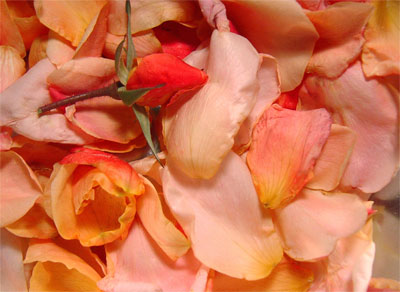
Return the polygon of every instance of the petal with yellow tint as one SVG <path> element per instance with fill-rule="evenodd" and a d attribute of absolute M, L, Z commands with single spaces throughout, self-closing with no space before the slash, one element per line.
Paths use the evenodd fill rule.
<path fill-rule="evenodd" d="M 103 151 L 105 152 L 116 153 L 127 153 L 133 151 L 134 149 L 146 147 L 147 143 L 143 135 L 140 136 L 132 140 L 128 143 L 127 144 L 123 144 L 115 142 L 107 141 L 106 140 L 93 143 L 84 145 L 86 148 Z"/>
<path fill-rule="evenodd" d="M 341 2 L 330 6 L 323 10 L 318 11 L 308 12 L 307 15 L 317 30 L 320 36 L 317 42 L 311 59 L 307 67 L 307 72 L 316 74 L 330 78 L 335 78 L 342 74 L 346 69 L 360 54 L 364 41 L 362 36 L 363 30 L 373 9 L 372 5 L 365 3 L 345 2 Z"/>
<path fill-rule="evenodd" d="M 5 0 L 0 0 L 0 18 L 1 22 L 0 39 L 0 45 L 9 46 L 15 48 L 18 53 L 21 57 L 25 57 L 26 52 L 22 36 L 18 29 L 18 28 L 13 19 L 8 8 L 7 1 Z"/>
<path fill-rule="evenodd" d="M 168 151 L 169 159 L 172 161 L 188 175 L 192 177 L 203 178 L 211 178 L 217 171 L 222 161 L 234 144 L 234 138 L 239 130 L 241 124 L 251 111 L 255 103 L 259 87 L 257 76 L 260 64 L 259 56 L 248 40 L 236 34 L 228 32 L 220 32 L 215 30 L 211 38 L 208 60 L 206 67 L 206 72 L 210 79 L 198 92 L 187 92 L 180 97 L 180 101 L 169 106 L 163 119 L 163 126 L 164 142 Z M 187 57 L 186 61 L 190 64 L 192 58 L 196 59 L 194 63 L 201 63 L 198 55 L 200 51 L 196 51 Z"/>
<path fill-rule="evenodd" d="M 259 53 L 264 53 L 269 54 L 277 59 L 279 70 L 281 77 L 281 87 L 283 92 L 292 90 L 299 85 L 302 79 L 307 65 L 311 57 L 318 34 L 312 24 L 306 16 L 301 7 L 296 1 L 289 0 L 277 1 L 256 1 L 234 0 L 224 2 L 227 10 L 228 17 L 234 24 L 238 31 L 252 43 Z"/>
<path fill-rule="evenodd" d="M 316 161 L 329 135 L 331 124 L 331 120 L 328 112 L 324 109 L 320 109 L 312 111 L 296 111 L 284 109 L 278 105 L 274 105 L 266 111 L 259 120 L 254 129 L 252 137 L 252 142 L 247 157 L 247 163 L 250 169 L 255 187 L 261 202 L 266 206 L 273 209 L 282 206 L 291 201 L 313 176 L 312 171 Z"/>
<path fill-rule="evenodd" d="M 71 42 L 74 47 L 78 45 L 91 21 L 106 3 L 107 2 L 103 0 L 87 1 L 81 0 L 70 2 L 46 0 L 38 0 L 33 3 L 40 22 L 46 26 Z"/>
<path fill-rule="evenodd" d="M 97 284 L 103 291 L 108 292 L 133 291 L 146 291 L 150 292 L 163 291 L 190 291 L 191 286 L 195 282 L 197 273 L 202 264 L 196 259 L 191 251 L 186 254 L 175 261 L 172 261 L 151 238 L 139 220 L 135 220 L 127 238 L 123 241 L 119 240 L 107 245 L 106 246 L 108 275 Z"/>
<path fill-rule="evenodd" d="M 356 139 L 356 135 L 350 128 L 336 124 L 332 124 L 331 131 L 326 143 L 323 148 L 320 155 L 317 160 L 314 169 L 314 177 L 308 182 L 307 187 L 313 189 L 318 189 L 326 191 L 331 191 L 336 188 L 339 184 L 352 152 Z"/>
<path fill-rule="evenodd" d="M 33 67 L 36 63 L 43 59 L 47 57 L 47 52 L 46 54 L 48 40 L 48 36 L 40 36 L 33 40 L 29 53 L 28 64 L 29 64 L 29 68 Z"/>
<path fill-rule="evenodd" d="M 364 34 L 366 42 L 363 48 L 362 56 L 363 70 L 367 77 L 376 76 L 387 76 L 393 74 L 400 74 L 400 17 L 399 13 L 400 5 L 399 1 L 393 0 L 376 0 L 371 2 L 375 8 L 372 16 L 369 20 L 367 27 Z"/>
<path fill-rule="evenodd" d="M 47 35 L 48 31 L 48 29 L 42 24 L 40 22 L 36 15 L 33 15 L 29 17 L 16 17 L 15 16 L 14 21 L 18 28 L 20 32 L 23 39 L 26 50 L 29 50 L 34 39 L 38 37 L 43 35 Z"/>
<path fill-rule="evenodd" d="M 158 245 L 172 260 L 176 260 L 187 252 L 190 247 L 190 242 L 183 234 L 164 214 L 162 205 L 157 191 L 148 179 L 144 178 L 145 192 L 137 200 L 137 212 L 142 223 L 146 230 Z"/>
<path fill-rule="evenodd" d="M 34 173 L 26 163 L 19 155 L 12 151 L 2 151 L 0 154 L 0 182 L 1 188 L 0 205 L 1 227 L 6 226 L 18 220 L 28 212 L 42 193 L 41 187 Z"/>
<path fill-rule="evenodd" d="M 304 189 L 293 202 L 283 208 L 275 210 L 274 217 L 274 222 L 281 239 L 286 254 L 297 260 L 304 261 L 308 261 L 329 255 L 334 250 L 336 242 L 340 239 L 351 235 L 361 229 L 364 225 L 367 218 L 367 210 L 363 203 L 356 195 L 341 193 L 328 193 L 325 195 L 319 191 Z"/>
<path fill-rule="evenodd" d="M 381 278 L 372 278 L 369 284 L 368 291 L 369 292 L 384 292 L 384 291 L 388 292 L 392 292 L 399 291 L 400 289 L 400 282 L 391 279 Z"/>
<path fill-rule="evenodd" d="M 249 281 L 232 278 L 222 274 L 218 273 L 216 275 L 212 280 L 212 291 L 219 292 L 227 292 L 231 291 L 238 292 L 242 291 L 243 292 L 281 291 L 292 292 L 306 292 L 310 287 L 313 280 L 313 275 L 312 271 L 299 265 L 292 261 L 283 258 L 281 262 L 278 264 L 267 278 L 255 281 Z"/>
<path fill-rule="evenodd" d="M 304 84 L 299 93 L 303 109 L 326 108 L 331 112 L 334 122 L 348 127 L 356 133 L 357 139 L 347 167 L 343 175 L 341 186 L 351 188 L 357 188 L 366 193 L 375 193 L 389 183 L 398 166 L 399 158 L 399 119 L 397 102 L 398 98 L 398 92 L 387 85 L 384 80 L 368 79 L 364 76 L 360 62 L 356 62 L 350 67 L 338 78 L 333 80 L 316 76 L 310 76 L 306 78 Z"/>
<path fill-rule="evenodd" d="M 188 177 L 167 159 L 167 166 L 163 172 L 162 179 L 164 195 L 168 206 L 190 240 L 194 254 L 205 265 L 217 271 L 233 277 L 251 280 L 257 280 L 268 276 L 274 268 L 282 259 L 282 249 L 272 223 L 269 211 L 262 207 L 259 203 L 256 192 L 252 183 L 250 174 L 245 164 L 238 155 L 230 152 L 225 159 L 216 175 L 209 180 L 195 179 Z"/>
<path fill-rule="evenodd" d="M 55 32 L 50 30 L 48 37 L 48 41 L 46 49 L 46 54 L 52 63 L 58 67 L 59 67 L 73 58 L 75 51 L 70 42 Z"/>
<path fill-rule="evenodd" d="M 24 59 L 22 59 L 17 50 L 12 47 L 8 46 L 0 46 L 0 92 L 4 91 L 8 87 L 24 74 L 26 70 L 25 67 L 25 63 Z"/>

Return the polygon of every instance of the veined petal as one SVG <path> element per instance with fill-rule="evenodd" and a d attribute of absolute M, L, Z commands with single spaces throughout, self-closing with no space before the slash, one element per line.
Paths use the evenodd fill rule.
<path fill-rule="evenodd" d="M 257 77 L 260 59 L 256 51 L 246 39 L 236 34 L 228 32 L 220 32 L 215 30 L 211 38 L 210 49 L 206 71 L 209 77 L 208 81 L 199 91 L 187 93 L 180 97 L 181 101 L 169 106 L 163 119 L 163 128 L 164 140 L 170 159 L 189 176 L 200 178 L 211 178 L 217 171 L 221 162 L 233 146 L 235 136 L 238 131 L 243 120 L 247 117 L 254 105 L 259 87 Z M 189 63 L 191 55 L 196 59 L 199 55 L 195 52 L 186 58 Z"/>
<path fill-rule="evenodd" d="M 35 39 L 32 43 L 31 47 L 30 47 L 28 63 L 29 64 L 29 68 L 33 67 L 36 63 L 43 59 L 47 57 L 47 52 L 46 54 L 48 40 L 48 36 L 46 35 L 44 36 L 40 36 Z"/>
<path fill-rule="evenodd" d="M 322 109 L 311 111 L 296 111 L 284 109 L 278 105 L 274 105 L 264 113 L 253 130 L 252 142 L 247 157 L 247 163 L 250 169 L 257 192 L 262 203 L 266 206 L 273 209 L 284 205 L 292 200 L 311 178 L 313 174 L 312 171 L 316 161 L 328 137 L 331 124 L 330 116 L 326 110 Z"/>
<path fill-rule="evenodd" d="M 16 49 L 18 53 L 21 57 L 25 57 L 26 52 L 22 36 L 17 27 L 10 14 L 6 0 L 0 0 L 0 18 L 1 22 L 0 39 L 0 45 L 5 46 L 10 46 Z"/>
<path fill-rule="evenodd" d="M 341 193 L 328 193 L 325 195 L 319 191 L 304 189 L 293 202 L 283 208 L 275 210 L 274 217 L 274 222 L 283 245 L 285 253 L 296 260 L 307 261 L 312 260 L 329 255 L 334 250 L 337 240 L 351 235 L 361 229 L 364 225 L 367 218 L 367 210 L 363 203 L 356 195 Z"/>
<path fill-rule="evenodd" d="M 275 232 L 269 212 L 260 205 L 248 169 L 239 156 L 230 152 L 223 162 L 217 174 L 209 180 L 195 179 L 188 177 L 168 160 L 162 176 L 163 189 L 165 198 L 168 205 L 192 243 L 192 248 L 195 255 L 203 264 L 219 272 L 238 278 L 244 278 L 248 280 L 255 280 L 267 277 L 282 258 L 282 250 Z"/>
<path fill-rule="evenodd" d="M 12 47 L 8 46 L 0 46 L 0 92 L 4 91 L 8 87 L 13 83 L 20 77 L 25 73 L 25 61 L 22 59 L 17 50 Z"/>
<path fill-rule="evenodd" d="M 305 70 L 313 51 L 314 45 L 319 35 L 312 24 L 306 16 L 299 4 L 292 0 L 274 1 L 259 1 L 231 0 L 225 2 L 228 17 L 234 24 L 238 31 L 252 43 L 259 53 L 264 53 L 269 54 L 276 58 L 281 76 L 282 88 L 283 92 L 292 90 L 299 85 L 303 77 Z"/>

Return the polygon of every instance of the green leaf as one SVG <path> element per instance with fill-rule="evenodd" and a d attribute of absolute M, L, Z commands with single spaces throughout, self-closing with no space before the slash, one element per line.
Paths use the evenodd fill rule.
<path fill-rule="evenodd" d="M 138 120 L 145 138 L 152 152 L 157 160 L 162 167 L 163 165 L 157 155 L 157 152 L 152 140 L 151 133 L 151 127 L 149 118 L 147 114 L 146 108 L 135 104 L 132 107 L 132 108 Z"/>
<path fill-rule="evenodd" d="M 131 9 L 130 0 L 126 0 L 126 5 L 127 21 L 127 64 L 126 64 L 128 72 L 132 69 L 133 63 L 133 61 L 136 57 L 136 53 L 132 38 L 131 27 Z"/>
<path fill-rule="evenodd" d="M 120 44 L 118 46 L 116 50 L 115 57 L 115 69 L 118 76 L 122 84 L 126 85 L 126 84 L 128 80 L 129 72 L 126 67 L 123 61 L 122 56 L 122 51 L 125 40 L 122 40 Z"/>
<path fill-rule="evenodd" d="M 127 90 L 126 87 L 122 87 L 118 88 L 118 94 L 120 98 L 124 103 L 124 104 L 128 106 L 132 106 L 137 100 L 151 90 L 154 89 L 164 86 L 164 83 L 153 87 L 149 87 L 141 88 L 133 90 Z"/>

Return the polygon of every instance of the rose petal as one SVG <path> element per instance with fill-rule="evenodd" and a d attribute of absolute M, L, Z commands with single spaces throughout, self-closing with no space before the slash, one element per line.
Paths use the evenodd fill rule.
<path fill-rule="evenodd" d="M 348 127 L 356 133 L 357 139 L 347 167 L 342 179 L 341 185 L 346 187 L 358 188 L 366 193 L 373 193 L 378 191 L 388 184 L 398 166 L 399 156 L 398 140 L 399 128 L 398 107 L 396 103 L 398 92 L 392 91 L 384 82 L 373 79 L 366 79 L 363 74 L 360 62 L 356 63 L 347 69 L 345 73 L 335 80 L 327 79 L 315 76 L 310 76 L 305 80 L 304 85 L 299 94 L 304 109 L 325 107 L 331 112 L 334 122 Z"/>
<path fill-rule="evenodd" d="M 208 0 L 199 0 L 199 2 L 200 8 L 209 25 L 214 28 L 216 28 L 220 31 L 230 31 L 230 26 L 229 21 L 227 18 L 225 5 L 220 1 Z"/>
<path fill-rule="evenodd" d="M 31 47 L 30 47 L 28 63 L 29 63 L 29 68 L 33 67 L 36 63 L 43 59 L 47 57 L 46 50 L 47 50 L 48 36 L 44 35 L 46 36 L 41 36 L 36 38 L 32 43 Z"/>
<path fill-rule="evenodd" d="M 48 42 L 46 50 L 46 54 L 51 62 L 58 67 L 59 67 L 73 58 L 75 51 L 70 42 L 55 32 L 50 30 L 48 37 Z"/>
<path fill-rule="evenodd" d="M 238 35 L 228 32 L 219 32 L 215 30 L 212 36 L 210 46 L 210 52 L 206 71 L 209 76 L 209 80 L 199 91 L 182 96 L 181 101 L 167 108 L 163 121 L 164 142 L 168 151 L 169 159 L 178 165 L 187 175 L 200 178 L 211 178 L 217 171 L 221 162 L 232 147 L 234 142 L 234 137 L 239 130 L 241 122 L 247 117 L 254 105 L 258 88 L 257 74 L 259 67 L 260 60 L 256 51 L 246 39 Z M 193 54 L 193 58 L 197 58 L 197 52 Z M 191 98 L 183 104 L 181 103 L 187 98 Z"/>
<path fill-rule="evenodd" d="M 8 87 L 26 72 L 25 66 L 25 62 L 20 56 L 17 50 L 12 47 L 8 46 L 0 46 L 0 80 L 1 78 L 0 87 L 0 92 L 4 91 Z"/>
<path fill-rule="evenodd" d="M 257 192 L 262 203 L 266 206 L 273 209 L 282 206 L 292 200 L 296 195 L 312 177 L 312 170 L 324 144 L 328 137 L 331 124 L 330 116 L 327 111 L 323 109 L 303 112 L 284 109 L 275 104 L 262 115 L 254 129 L 250 149 L 247 156 L 247 160 Z"/>
<path fill-rule="evenodd" d="M 325 195 L 319 191 L 304 189 L 296 198 L 296 199 L 284 208 L 275 210 L 274 222 L 284 247 L 285 253 L 296 260 L 307 261 L 329 255 L 335 247 L 337 240 L 351 235 L 363 227 L 367 218 L 367 210 L 362 202 L 356 195 L 341 193 L 329 193 Z"/>
<path fill-rule="evenodd" d="M 101 141 L 90 144 L 85 145 L 86 148 L 103 151 L 105 152 L 116 153 L 129 153 L 133 151 L 134 149 L 146 147 L 147 143 L 143 135 L 140 135 L 140 136 L 132 140 L 128 143 L 127 144 L 123 144 L 115 142 L 107 141 Z"/>
<path fill-rule="evenodd" d="M 217 175 L 209 180 L 193 179 L 188 177 L 168 161 L 162 177 L 164 195 L 168 205 L 192 243 L 193 250 L 197 258 L 208 267 L 232 277 L 256 280 L 268 276 L 274 267 L 278 264 L 282 257 L 282 250 L 272 224 L 268 211 L 260 206 L 257 197 L 248 169 L 240 157 L 231 152 L 223 162 Z"/>
<path fill-rule="evenodd" d="M 7 1 L 2 0 L 4 1 L 0 1 L 0 17 L 1 21 L 0 40 L 0 45 L 9 46 L 15 48 L 18 53 L 22 58 L 26 56 L 26 52 L 24 44 L 23 39 L 19 31 L 17 26 L 13 20 L 8 7 Z"/>
<path fill-rule="evenodd" d="M 368 291 L 369 292 L 381 292 L 379 291 L 385 292 L 383 291 L 390 292 L 399 291 L 400 289 L 400 282 L 391 279 L 379 278 L 372 278 L 369 284 Z"/>
<path fill-rule="evenodd" d="M 11 128 L 7 127 L 0 127 L 0 151 L 10 150 L 12 146 L 13 142 L 13 140 L 11 136 L 13 132 Z"/>
<path fill-rule="evenodd" d="M 312 54 L 313 49 L 318 36 L 317 32 L 302 10 L 299 4 L 292 0 L 274 1 L 251 1 L 235 0 L 225 2 L 227 10 L 228 17 L 235 25 L 238 31 L 250 41 L 259 52 L 269 54 L 277 59 L 282 82 L 281 87 L 283 92 L 292 90 L 299 85 L 303 77 L 308 62 Z"/>
<path fill-rule="evenodd" d="M 40 22 L 36 15 L 31 15 L 33 16 L 25 17 L 16 17 L 15 16 L 14 21 L 18 28 L 23 38 L 24 43 L 26 50 L 29 50 L 34 39 L 40 36 L 45 35 L 48 33 L 48 29 L 42 24 Z"/>

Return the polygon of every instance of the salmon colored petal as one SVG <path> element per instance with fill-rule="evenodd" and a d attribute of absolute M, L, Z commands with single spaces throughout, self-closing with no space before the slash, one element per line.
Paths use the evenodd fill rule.
<path fill-rule="evenodd" d="M 15 236 L 6 230 L 2 228 L 0 231 L 0 267 L 1 291 L 11 291 L 26 292 L 28 291 L 27 284 L 25 277 L 23 260 L 22 245 L 22 239 Z"/>
<path fill-rule="evenodd" d="M 70 42 L 55 32 L 50 31 L 48 37 L 48 42 L 46 50 L 46 54 L 51 62 L 58 67 L 59 67 L 73 58 L 75 51 Z"/>
<path fill-rule="evenodd" d="M 26 70 L 25 67 L 25 63 L 24 59 L 22 59 L 17 50 L 12 47 L 8 46 L 0 46 L 0 80 L 1 78 L 0 87 L 0 92 L 4 91 L 8 87 L 24 74 Z"/>
<path fill-rule="evenodd" d="M 16 221 L 26 214 L 31 208 L 42 192 L 41 187 L 34 173 L 20 156 L 12 151 L 2 151 L 0 154 L 1 159 L 0 160 L 0 183 L 1 187 L 0 208 L 1 228 Z"/>
<path fill-rule="evenodd" d="M 75 52 L 74 59 L 85 57 L 101 57 L 103 49 L 106 39 L 107 29 L 107 18 L 109 11 L 109 6 L 107 3 L 97 14 L 92 20 L 86 30 Z"/>
<path fill-rule="evenodd" d="M 290 0 L 276 1 L 255 1 L 235 0 L 225 2 L 227 10 L 228 17 L 234 24 L 238 31 L 252 43 L 259 53 L 264 53 L 269 54 L 277 59 L 282 83 L 281 87 L 283 92 L 292 90 L 299 85 L 303 77 L 305 70 L 313 51 L 314 45 L 318 37 L 316 30 L 303 11 L 300 5 L 294 1 Z"/>
<path fill-rule="evenodd" d="M 8 9 L 8 5 L 6 0 L 0 0 L 0 18 L 1 22 L 0 39 L 0 45 L 9 46 L 15 48 L 19 55 L 23 58 L 26 54 L 26 52 L 22 36 L 18 29 L 18 28 L 10 14 L 10 10 Z"/>
<path fill-rule="evenodd" d="M 273 209 L 282 206 L 291 201 L 312 177 L 312 171 L 316 161 L 321 152 L 321 150 L 327 139 L 329 134 L 331 123 L 330 117 L 327 111 L 323 109 L 302 112 L 284 109 L 278 105 L 274 105 L 263 114 L 254 129 L 252 138 L 252 142 L 247 157 L 247 163 L 250 169 L 255 186 L 261 202 L 267 207 Z"/>
<path fill-rule="evenodd" d="M 23 39 L 26 50 L 29 50 L 34 39 L 40 36 L 45 35 L 48 33 L 48 29 L 42 24 L 40 22 L 36 15 L 33 15 L 29 17 L 18 17 L 14 18 L 14 21 L 18 28 L 20 32 Z"/>
<path fill-rule="evenodd" d="M 155 155 L 151 155 L 141 159 L 134 160 L 128 163 L 135 169 L 136 173 L 137 172 L 144 176 L 151 178 L 152 181 L 154 181 L 160 185 L 162 184 L 161 180 L 160 171 L 162 169 L 158 162 L 154 156 Z M 166 154 L 163 152 L 156 154 L 163 164 L 164 163 L 166 158 Z"/>
<path fill-rule="evenodd" d="M 363 48 L 362 57 L 363 69 L 367 77 L 376 76 L 385 76 L 393 74 L 400 74 L 400 66 L 399 62 L 400 58 L 400 17 L 398 12 L 400 8 L 400 4 L 399 1 L 386 0 L 374 0 L 376 1 L 371 1 L 375 8 L 372 16 L 369 20 L 364 36 L 365 36 L 366 42 Z"/>
<path fill-rule="evenodd" d="M 382 292 L 386 291 L 387 292 L 392 292 L 399 291 L 400 289 L 400 282 L 391 279 L 379 278 L 372 278 L 369 284 L 368 291 L 369 292 Z"/>
<path fill-rule="evenodd" d="M 312 260 L 329 255 L 334 250 L 337 240 L 351 235 L 361 229 L 364 225 L 367 218 L 367 210 L 363 203 L 356 195 L 341 193 L 329 193 L 325 195 L 319 191 L 304 189 L 293 202 L 281 209 L 275 209 L 274 222 L 284 247 L 285 253 L 296 260 L 307 261 Z"/>
<path fill-rule="evenodd" d="M 274 269 L 267 278 L 255 281 L 249 281 L 232 278 L 222 274 L 218 273 L 216 275 L 212 280 L 212 291 L 229 292 L 227 291 L 241 292 L 252 292 L 269 291 L 306 292 L 310 287 L 313 280 L 313 275 L 312 271 L 284 258 Z"/>
<path fill-rule="evenodd" d="M 127 144 L 123 144 L 115 142 L 107 141 L 101 141 L 90 144 L 86 144 L 85 147 L 91 149 L 98 150 L 106 152 L 115 153 L 125 153 L 132 152 L 134 149 L 146 147 L 147 143 L 143 135 L 140 136 L 132 140 L 128 143 Z"/>
<path fill-rule="evenodd" d="M 180 97 L 181 101 L 168 107 L 163 120 L 163 126 L 164 142 L 168 151 L 169 158 L 189 176 L 200 178 L 211 178 L 217 171 L 221 162 L 233 146 L 235 134 L 239 131 L 240 125 L 249 114 L 254 106 L 259 87 L 257 76 L 260 64 L 259 55 L 248 41 L 239 35 L 228 32 L 220 32 L 215 30 L 211 38 L 208 61 L 205 68 L 210 80 L 198 91 L 187 93 Z M 185 59 L 190 63 L 191 58 L 197 59 L 193 63 L 203 63 L 201 59 L 207 55 L 195 51 Z"/>
<path fill-rule="evenodd" d="M 43 59 L 47 57 L 47 53 L 46 52 L 48 40 L 48 36 L 44 35 L 46 36 L 41 36 L 36 38 L 32 43 L 31 48 L 30 46 L 29 56 L 28 60 L 29 68 L 33 67 L 36 63 Z"/>
<path fill-rule="evenodd" d="M 12 146 L 13 142 L 13 140 L 11 136 L 13 131 L 12 130 L 11 128 L 7 127 L 0 127 L 0 151 L 10 150 Z"/>
<path fill-rule="evenodd" d="M 175 260 L 186 253 L 190 247 L 190 242 L 164 214 L 159 196 L 156 190 L 149 180 L 144 178 L 145 188 L 144 194 L 137 199 L 137 212 L 142 223 L 146 230 L 162 250 L 173 260 Z"/>
<path fill-rule="evenodd" d="M 210 26 L 219 30 L 220 31 L 230 31 L 230 26 L 229 21 L 227 18 L 225 5 L 220 1 L 218 0 L 217 1 L 211 0 L 199 0 L 199 5 L 202 12 L 207 22 Z"/>
<path fill-rule="evenodd" d="M 316 162 L 314 169 L 314 177 L 308 182 L 307 187 L 313 189 L 318 189 L 327 191 L 331 191 L 336 188 L 339 184 L 352 152 L 356 139 L 356 135 L 353 131 L 346 127 L 335 124 L 333 123 L 330 134 Z"/>
<path fill-rule="evenodd" d="M 325 107 L 331 112 L 334 122 L 348 127 L 356 133 L 357 139 L 347 167 L 342 179 L 341 186 L 357 188 L 366 193 L 375 193 L 389 183 L 398 166 L 399 156 L 398 140 L 399 126 L 398 107 L 396 103 L 398 92 L 392 91 L 383 81 L 372 79 L 366 79 L 362 71 L 360 61 L 350 67 L 339 78 L 334 80 L 313 76 L 307 78 L 299 94 L 304 109 Z"/>
<path fill-rule="evenodd" d="M 219 272 L 238 278 L 244 278 L 248 280 L 255 280 L 267 277 L 282 258 L 282 249 L 274 229 L 269 211 L 260 206 L 248 169 L 239 156 L 230 152 L 223 162 L 216 176 L 209 180 L 193 179 L 188 177 L 167 160 L 167 166 L 164 170 L 162 178 L 164 195 L 168 205 L 192 243 L 192 248 L 195 255 L 203 264 Z"/>
<path fill-rule="evenodd" d="M 73 46 L 77 46 L 82 38 L 90 22 L 107 2 L 102 0 L 88 1 L 77 1 L 71 2 L 44 0 L 39 0 L 34 2 L 35 9 L 40 22 L 46 26 L 71 42 Z"/>
<path fill-rule="evenodd" d="M 151 238 L 145 230 L 139 220 L 135 220 L 127 238 L 123 241 L 116 241 L 106 246 L 107 258 L 108 275 L 97 284 L 104 292 L 122 292 L 135 291 L 133 292 L 146 291 L 151 292 L 160 291 L 170 292 L 177 291 L 190 291 L 191 286 L 195 282 L 197 271 L 201 268 L 201 263 L 194 257 L 192 251 L 173 262 L 158 246 Z"/>
<path fill-rule="evenodd" d="M 88 134 L 97 138 L 119 143 L 128 143 L 142 134 L 142 131 L 134 113 L 132 109 L 123 104 L 123 102 L 107 96 L 104 96 L 79 102 L 74 105 L 67 108 L 66 112 L 66 116 L 69 120 Z"/>
<path fill-rule="evenodd" d="M 330 78 L 335 78 L 342 74 L 346 69 L 360 54 L 364 40 L 362 36 L 363 30 L 373 9 L 371 5 L 366 3 L 342 2 L 329 6 L 324 10 L 310 12 L 306 13 L 308 17 L 314 25 L 320 36 L 313 53 L 313 55 L 307 67 L 307 73 L 315 73 L 322 76 Z"/>

